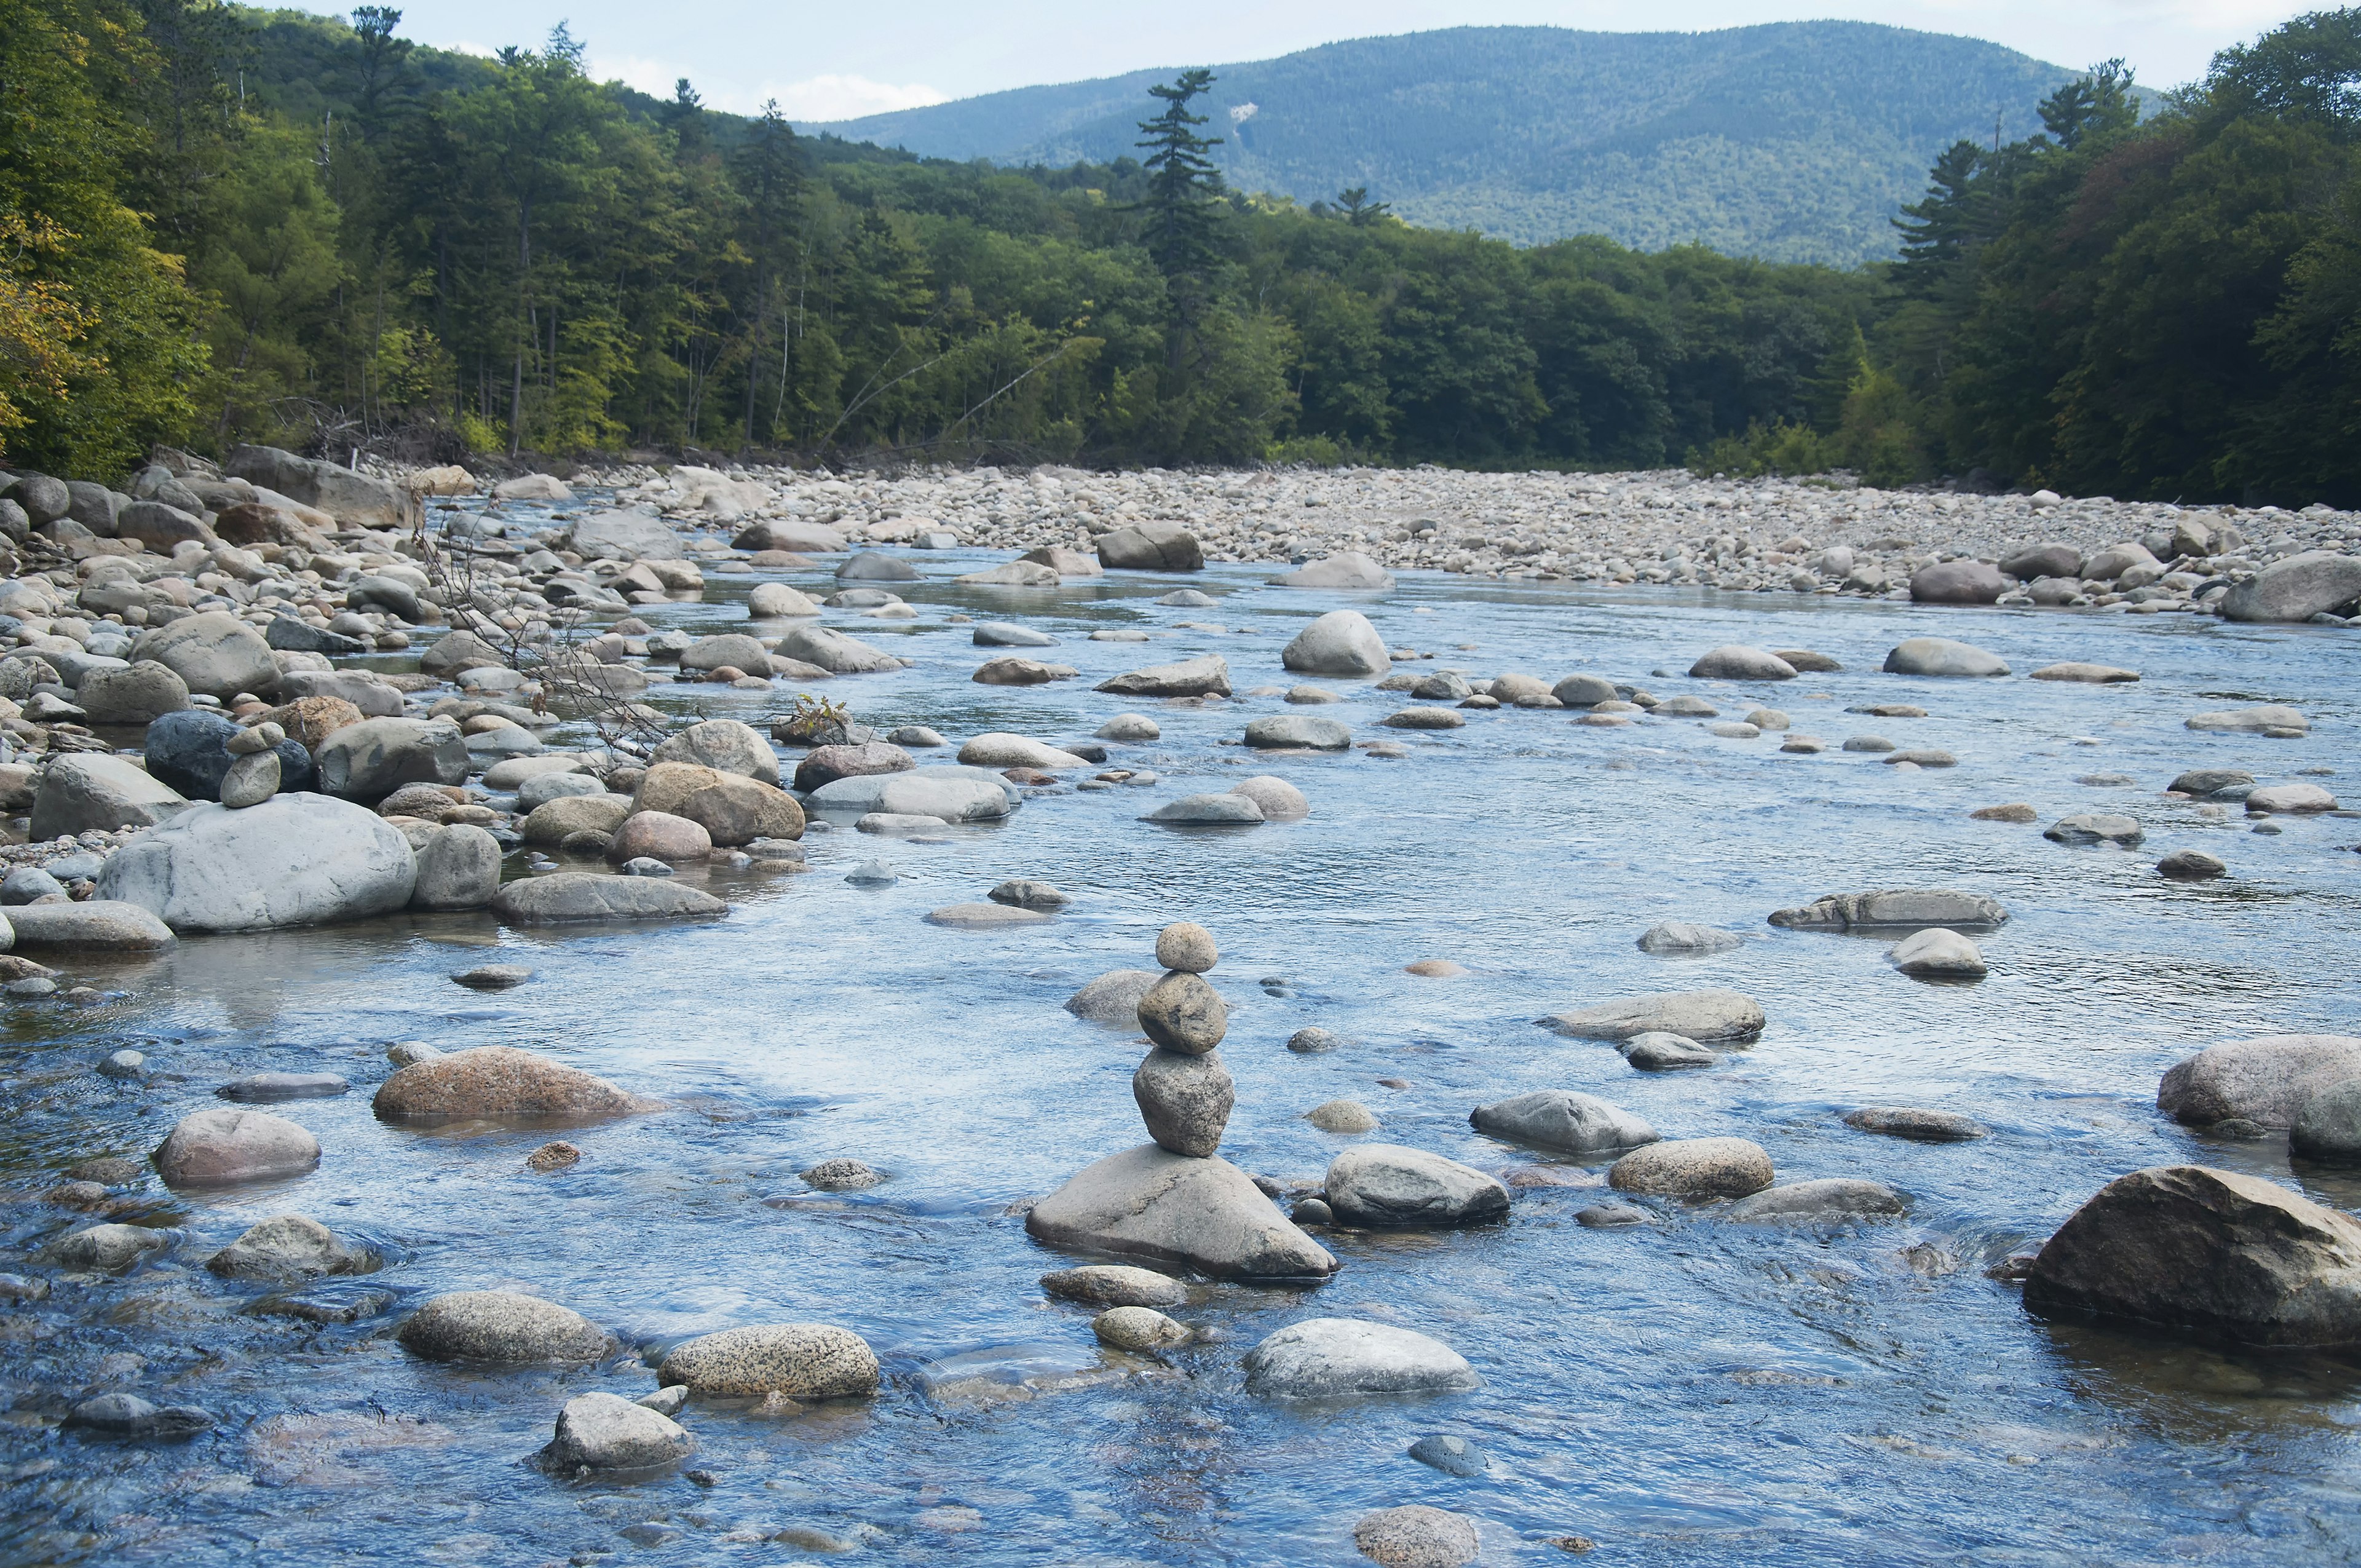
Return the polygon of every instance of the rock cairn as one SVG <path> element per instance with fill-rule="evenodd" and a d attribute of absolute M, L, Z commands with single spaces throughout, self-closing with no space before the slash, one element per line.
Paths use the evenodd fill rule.
<path fill-rule="evenodd" d="M 1202 1158 L 1215 1154 L 1235 1102 L 1235 1085 L 1217 1049 L 1226 1033 L 1226 1008 L 1218 992 L 1202 977 L 1217 963 L 1218 950 L 1210 931 L 1191 922 L 1169 926 L 1159 937 L 1155 955 L 1167 972 L 1145 993 L 1137 1009 L 1137 1022 L 1155 1046 L 1134 1074 L 1133 1091 L 1148 1131 L 1156 1145 L 1177 1155 Z"/>

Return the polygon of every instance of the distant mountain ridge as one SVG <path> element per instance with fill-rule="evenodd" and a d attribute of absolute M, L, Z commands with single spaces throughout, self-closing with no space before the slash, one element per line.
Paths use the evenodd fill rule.
<path fill-rule="evenodd" d="M 1702 33 L 1600 33 L 1542 27 L 1466 27 L 1330 44 L 1280 58 L 1217 67 L 1208 130 L 1227 139 L 1217 154 L 1233 186 L 1315 201 L 1359 184 L 1413 223 L 1477 229 L 1527 245 L 1591 232 L 1647 250 L 1693 241 L 1731 254 L 1848 266 L 1894 254 L 1893 214 L 1923 192 L 1934 155 L 1959 139 L 2018 138 L 2035 130 L 2037 101 L 2077 73 L 1988 42 L 1864 23 L 1830 21 L 1775 24 Z M 1178 73 L 1170 67 L 1077 83 L 1028 88 L 805 128 L 941 158 L 1058 165 L 1135 155 L 1136 122 L 1148 115 L 1148 86 Z"/>

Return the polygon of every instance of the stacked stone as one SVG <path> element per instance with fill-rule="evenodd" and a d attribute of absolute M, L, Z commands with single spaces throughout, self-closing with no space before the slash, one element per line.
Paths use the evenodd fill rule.
<path fill-rule="evenodd" d="M 1217 992 L 1202 977 L 1217 963 L 1217 948 L 1210 933 L 1199 925 L 1180 922 L 1160 933 L 1155 954 L 1167 971 L 1147 992 L 1137 1008 L 1139 1024 L 1155 1046 L 1135 1074 L 1133 1091 L 1149 1135 L 1159 1147 L 1177 1155 L 1204 1159 L 1215 1154 L 1234 1104 L 1234 1082 L 1216 1049 L 1226 1032 L 1226 1008 Z"/>
<path fill-rule="evenodd" d="M 232 734 L 225 743 L 233 759 L 219 787 L 220 803 L 231 809 L 242 809 L 261 804 L 276 795 L 280 783 L 280 759 L 273 749 L 286 740 L 285 730 L 277 722 L 265 722 Z"/>

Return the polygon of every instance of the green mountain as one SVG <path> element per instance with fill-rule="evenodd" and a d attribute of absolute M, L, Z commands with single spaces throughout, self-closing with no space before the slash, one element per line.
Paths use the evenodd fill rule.
<path fill-rule="evenodd" d="M 1231 184 L 1312 203 L 1358 185 L 1415 224 L 1477 230 L 1526 245 L 1591 233 L 1649 250 L 1692 241 L 1731 254 L 1849 266 L 1894 253 L 1891 215 L 1924 193 L 1933 157 L 1959 138 L 2016 140 L 2038 129 L 2036 103 L 2075 73 L 1987 42 L 1862 23 L 1828 21 L 1769 25 L 1696 34 L 1581 32 L 1552 27 L 1468 27 L 1331 44 L 1274 60 L 1219 66 L 1213 113 Z M 1105 161 L 1132 154 L 1149 85 L 1177 74 L 1167 68 L 1079 83 L 1034 87 L 808 128 L 930 156 L 1014 164 Z"/>

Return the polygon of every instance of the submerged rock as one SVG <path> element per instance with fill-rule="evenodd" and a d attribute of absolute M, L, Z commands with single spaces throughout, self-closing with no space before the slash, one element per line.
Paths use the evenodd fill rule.
<path fill-rule="evenodd" d="M 1243 1359 L 1247 1391 L 1267 1397 L 1315 1399 L 1394 1394 L 1437 1394 L 1470 1391 L 1483 1381 L 1462 1355 L 1431 1336 L 1391 1325 L 1345 1318 L 1314 1318 L 1283 1327 L 1263 1339 Z"/>
<path fill-rule="evenodd" d="M 1839 1178 L 1816 1179 L 1774 1186 L 1740 1200 L 1726 1213 L 1729 1220 L 1750 1223 L 1810 1223 L 1899 1216 L 1909 1212 L 1909 1198 L 1892 1187 L 1872 1180 Z"/>
<path fill-rule="evenodd" d="M 1976 677 L 2004 676 L 2010 673 L 2010 665 L 1998 656 L 1967 643 L 1938 638 L 1914 638 L 1904 641 L 1890 652 L 1883 663 L 1884 672 L 1934 677 Z"/>
<path fill-rule="evenodd" d="M 1742 945 L 1744 938 L 1737 933 L 1686 922 L 1663 922 L 1652 927 L 1638 939 L 1637 946 L 1643 951 L 1659 957 L 1704 957 L 1731 950 Z"/>
<path fill-rule="evenodd" d="M 489 1046 L 442 1054 L 401 1069 L 379 1086 L 371 1108 L 382 1119 L 434 1123 L 475 1119 L 589 1120 L 662 1109 L 662 1102 L 633 1095 L 593 1074 L 515 1047 Z"/>
<path fill-rule="evenodd" d="M 583 1363 L 601 1359 L 615 1348 L 614 1339 L 579 1314 L 556 1303 L 507 1290 L 457 1292 L 433 1298 L 403 1322 L 395 1336 L 405 1348 L 427 1359 L 518 1365 Z"/>
<path fill-rule="evenodd" d="M 1217 1157 L 1199 1159 L 1175 1155 L 1149 1143 L 1098 1160 L 1034 1206 L 1027 1217 L 1027 1233 L 1048 1245 L 1151 1259 L 1224 1278 L 1319 1278 L 1335 1271 L 1337 1260 L 1283 1216 L 1246 1174 Z"/>
<path fill-rule="evenodd" d="M 258 1223 L 205 1261 L 208 1271 L 227 1278 L 286 1281 L 363 1271 L 370 1266 L 368 1253 L 345 1246 L 325 1226 L 305 1216 L 287 1213 Z"/>
<path fill-rule="evenodd" d="M 1408 1452 L 1410 1457 L 1444 1473 L 1465 1478 L 1483 1474 L 1487 1464 L 1482 1451 L 1463 1438 L 1447 1434 L 1429 1434 L 1411 1444 Z"/>
<path fill-rule="evenodd" d="M 1566 1014 L 1550 1015 L 1539 1021 L 1545 1027 L 1572 1037 L 1615 1041 L 1654 1031 L 1671 1033 L 1701 1042 L 1750 1041 L 1759 1036 L 1767 1023 L 1762 1008 L 1752 997 L 1730 990 L 1711 989 L 1621 999 Z"/>
<path fill-rule="evenodd" d="M 1940 889 L 1897 889 L 1822 896 L 1809 905 L 1775 911 L 1767 917 L 1770 924 L 1785 928 L 1836 930 L 1941 927 L 1956 930 L 1989 930 L 2007 922 L 2008 913 L 1997 901 L 1982 895 Z"/>
<path fill-rule="evenodd" d="M 1473 1128 L 1492 1135 L 1575 1153 L 1588 1153 L 1627 1148 L 1656 1141 L 1658 1134 L 1646 1121 L 1597 1097 L 1569 1090 L 1538 1090 L 1474 1109 L 1468 1119 Z"/>
<path fill-rule="evenodd" d="M 1345 1150 L 1331 1163 L 1324 1182 L 1325 1199 L 1339 1222 L 1350 1225 L 1428 1228 L 1466 1226 L 1505 1218 L 1510 1206 L 1508 1191 L 1500 1182 L 1485 1173 L 1426 1151 L 1389 1145 L 1364 1145 Z"/>
<path fill-rule="evenodd" d="M 1160 978 L 1157 973 L 1140 970 L 1123 969 L 1111 971 L 1085 984 L 1062 1003 L 1066 1011 L 1093 1023 L 1136 1026 L 1140 1003 Z"/>
<path fill-rule="evenodd" d="M 1957 1142 L 1979 1139 L 1988 1135 L 1988 1128 L 1969 1117 L 1951 1113 L 1907 1107 L 1861 1107 L 1844 1116 L 1845 1124 L 1861 1131 L 1924 1142 Z"/>
<path fill-rule="evenodd" d="M 2231 1172 L 2185 1165 L 2146 1168 L 2117 1179 L 2081 1206 L 2042 1248 L 2024 1283 L 2026 1307 L 2037 1312 L 2087 1314 L 2192 1331 L 2253 1345 L 2331 1346 L 2361 1343 L 2361 1223 L 2268 1181 Z"/>
<path fill-rule="evenodd" d="M 774 1393 L 799 1401 L 869 1397 L 880 1387 L 880 1365 L 866 1341 L 850 1330 L 818 1322 L 741 1327 L 700 1336 L 676 1346 L 664 1358 L 657 1374 L 664 1386 L 686 1385 L 693 1394 L 708 1397 L 761 1397 Z"/>
<path fill-rule="evenodd" d="M 1186 1304 L 1189 1291 L 1181 1281 L 1148 1269 L 1119 1265 L 1093 1265 L 1049 1273 L 1038 1281 L 1048 1293 L 1058 1298 L 1102 1306 L 1170 1307 Z"/>

